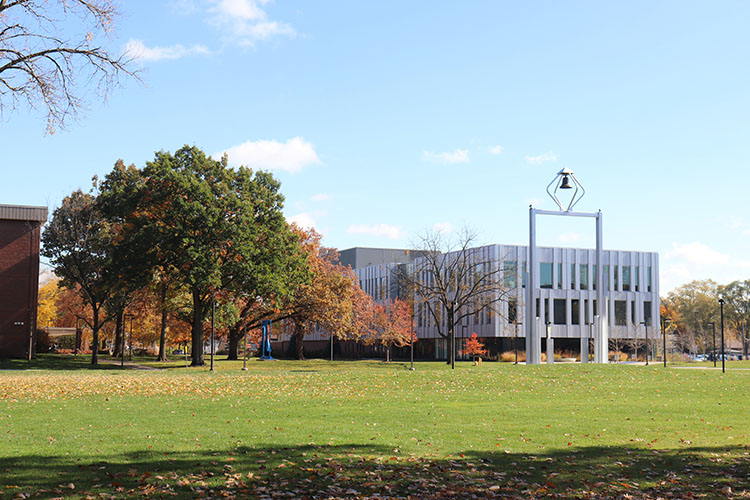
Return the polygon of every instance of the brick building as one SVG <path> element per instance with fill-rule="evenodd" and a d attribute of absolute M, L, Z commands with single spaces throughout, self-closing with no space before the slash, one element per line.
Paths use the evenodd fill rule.
<path fill-rule="evenodd" d="M 0 357 L 32 357 L 35 351 L 36 315 L 38 295 L 40 237 L 41 226 L 47 219 L 47 207 L 0 205 Z"/>

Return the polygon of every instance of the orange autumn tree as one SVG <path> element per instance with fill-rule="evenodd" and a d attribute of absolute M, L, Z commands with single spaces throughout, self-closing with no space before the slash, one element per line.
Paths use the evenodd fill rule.
<path fill-rule="evenodd" d="M 403 347 L 410 344 L 414 338 L 414 334 L 412 326 L 412 316 L 409 303 L 399 299 L 395 299 L 387 304 L 375 304 L 373 307 L 372 318 L 370 328 L 370 342 L 380 344 L 386 347 L 386 362 L 391 361 L 391 348 L 394 346 L 399 347 Z"/>
<path fill-rule="evenodd" d="M 301 247 L 306 254 L 310 275 L 309 281 L 298 286 L 294 296 L 280 316 L 288 319 L 295 342 L 297 359 L 304 359 L 303 342 L 305 336 L 315 331 L 318 326 L 325 335 L 343 339 L 361 339 L 367 332 L 367 326 L 372 308 L 372 299 L 360 288 L 358 279 L 352 268 L 338 264 L 338 253 L 335 249 L 323 247 L 320 242 L 321 236 L 312 229 L 305 230 L 295 227 L 294 230 L 299 234 Z"/>
<path fill-rule="evenodd" d="M 470 338 L 465 340 L 464 348 L 461 354 L 473 356 L 475 362 L 477 356 L 481 356 L 486 354 L 487 350 L 484 348 L 484 344 L 479 340 L 477 334 L 473 333 Z"/>

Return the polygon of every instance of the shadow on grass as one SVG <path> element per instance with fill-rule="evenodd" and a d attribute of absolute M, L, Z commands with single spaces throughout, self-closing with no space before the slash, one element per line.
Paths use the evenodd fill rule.
<path fill-rule="evenodd" d="M 113 370 L 120 369 L 119 365 L 104 363 L 104 359 L 114 359 L 107 356 L 100 355 L 100 364 L 96 365 L 91 365 L 91 354 L 81 354 L 77 355 L 69 354 L 39 354 L 31 361 L 23 359 L 0 359 L 0 370 L 98 370 Z"/>
<path fill-rule="evenodd" d="M 155 452 L 148 450 L 119 455 L 70 457 L 41 455 L 11 456 L 0 458 L 0 484 L 4 484 L 3 498 L 17 497 L 20 493 L 50 497 L 70 496 L 78 498 L 110 492 L 118 497 L 222 497 L 239 498 L 276 497 L 275 492 L 293 498 L 404 498 L 545 498 L 665 498 L 721 498 L 750 495 L 750 448 L 741 446 L 663 450 L 597 447 L 556 450 L 538 456 L 503 452 L 469 452 L 447 459 L 402 454 L 396 449 L 361 445 L 278 447 L 261 445 L 220 451 L 197 450 L 192 453 Z"/>

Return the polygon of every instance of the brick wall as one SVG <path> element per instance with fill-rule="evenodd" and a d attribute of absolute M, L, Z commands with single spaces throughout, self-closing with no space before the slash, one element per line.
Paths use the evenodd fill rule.
<path fill-rule="evenodd" d="M 35 344 L 33 337 L 36 330 L 36 314 L 38 293 L 40 222 L 32 221 L 0 220 L 0 357 L 29 357 L 29 347 Z"/>

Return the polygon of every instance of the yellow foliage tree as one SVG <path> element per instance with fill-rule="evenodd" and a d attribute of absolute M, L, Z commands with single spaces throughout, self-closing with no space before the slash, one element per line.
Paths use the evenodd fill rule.
<path fill-rule="evenodd" d="M 58 279 L 54 278 L 44 283 L 39 289 L 39 293 L 37 313 L 37 326 L 41 328 L 49 326 L 54 326 L 57 315 L 57 309 L 56 302 L 59 289 L 58 286 Z"/>

